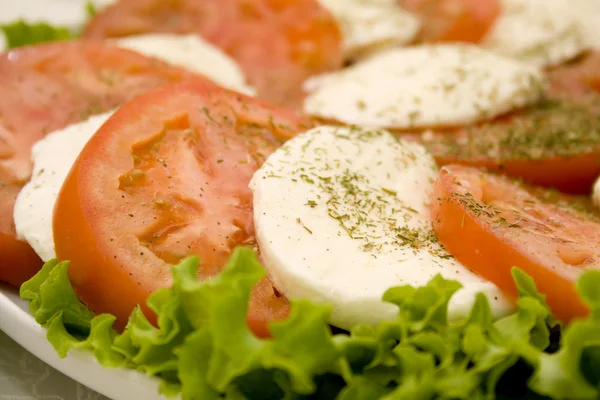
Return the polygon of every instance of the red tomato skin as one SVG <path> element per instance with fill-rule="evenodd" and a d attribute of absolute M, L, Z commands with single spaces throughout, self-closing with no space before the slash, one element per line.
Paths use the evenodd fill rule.
<path fill-rule="evenodd" d="M 213 85 L 207 78 L 125 49 L 121 49 L 101 42 L 81 41 L 62 41 L 18 48 L 0 55 L 0 124 L 0 281 L 18 286 L 31 277 L 40 269 L 42 262 L 27 243 L 17 238 L 13 220 L 14 203 L 20 187 L 28 181 L 31 171 L 31 147 L 48 133 L 85 119 L 90 115 L 110 110 L 151 88 L 170 82 L 193 80 Z"/>
<path fill-rule="evenodd" d="M 421 32 L 421 40 L 425 42 L 457 42 L 480 43 L 491 29 L 502 11 L 500 0 L 399 0 L 400 5 L 417 14 L 423 19 L 423 26 Z"/>
<path fill-rule="evenodd" d="M 170 268 L 163 263 L 152 261 L 152 270 L 145 264 L 129 262 L 134 253 L 120 254 L 120 246 L 131 239 L 119 237 L 119 227 L 115 226 L 114 232 L 103 222 L 98 223 L 98 215 L 103 215 L 102 205 L 92 203 L 102 191 L 91 194 L 87 183 L 118 173 L 120 177 L 130 167 L 131 153 L 119 152 L 119 146 L 130 146 L 130 140 L 141 140 L 139 125 L 132 125 L 132 121 L 139 121 L 144 126 L 154 126 L 169 124 L 169 129 L 183 120 L 181 129 L 186 129 L 183 125 L 197 117 L 187 114 L 189 108 L 200 114 L 208 116 L 218 125 L 213 110 L 205 108 L 205 104 L 219 105 L 225 108 L 227 103 L 218 96 L 243 98 L 243 112 L 252 112 L 249 123 L 260 123 L 277 111 L 274 126 L 280 126 L 277 122 L 277 115 L 285 121 L 297 121 L 299 126 L 309 122 L 303 118 L 292 117 L 291 112 L 273 107 L 256 100 L 211 86 L 190 83 L 164 86 L 139 97 L 121 107 L 104 125 L 84 149 L 61 189 L 54 213 L 54 232 L 56 252 L 59 260 L 71 260 L 69 275 L 78 297 L 96 313 L 109 312 L 117 317 L 116 328 L 123 329 L 134 306 L 139 305 L 152 323 L 156 323 L 156 317 L 145 305 L 146 298 L 158 288 L 171 286 Z M 273 295 L 274 291 L 268 280 L 262 280 L 254 289 L 260 294 L 253 297 L 248 315 L 249 326 L 257 336 L 267 336 L 269 319 L 255 309 L 265 308 L 276 317 L 287 315 L 287 300 L 281 296 Z M 127 200 L 113 207 L 120 213 L 137 213 L 143 211 L 126 208 Z M 113 161 L 106 172 L 98 170 L 99 166 L 112 157 Z M 109 196 L 116 196 L 114 188 L 107 189 Z M 208 139 L 221 143 L 219 138 L 212 136 Z M 207 158 L 209 151 L 208 146 L 202 156 Z M 222 127 L 231 125 L 225 118 Z M 151 117 L 139 118 L 149 113 L 153 109 Z M 217 96 L 209 103 L 205 99 Z M 112 132 L 119 132 L 118 140 Z M 199 254 L 201 259 L 210 259 Z M 157 104 L 157 98 L 164 100 Z M 108 240 L 114 234 L 116 239 Z"/>
<path fill-rule="evenodd" d="M 452 186 L 453 178 L 443 167 L 435 184 L 431 212 L 432 225 L 438 238 L 446 250 L 460 262 L 484 278 L 494 283 L 503 291 L 516 300 L 518 294 L 517 289 L 511 274 L 512 267 L 516 266 L 531 276 L 536 276 L 536 286 L 541 294 L 557 293 L 561 296 L 547 296 L 547 302 L 553 313 L 558 319 L 564 322 L 568 322 L 574 318 L 586 316 L 589 312 L 589 308 L 581 302 L 574 283 L 567 279 L 556 279 L 556 275 L 547 269 L 542 268 L 532 260 L 503 241 L 497 232 L 483 227 L 474 215 L 465 212 L 463 207 L 457 201 L 447 200 L 452 198 L 452 194 L 448 189 Z M 456 165 L 450 165 L 446 167 L 453 171 L 459 171 L 467 167 Z M 510 259 L 510 265 L 505 261 Z"/>
<path fill-rule="evenodd" d="M 20 190 L 20 186 L 14 185 L 4 184 L 0 182 L 0 282 L 4 282 L 17 287 L 32 277 L 38 272 L 42 265 L 42 261 L 28 244 L 24 241 L 17 239 L 15 227 L 12 215 L 13 215 L 14 202 Z"/>
<path fill-rule="evenodd" d="M 302 85 L 308 76 L 339 69 L 343 66 L 342 39 L 340 28 L 330 12 L 316 0 L 161 0 L 128 0 L 116 4 L 95 16 L 84 29 L 83 37 L 95 39 L 126 36 L 150 32 L 184 34 L 192 33 L 199 35 L 234 58 L 245 73 L 251 85 L 257 89 L 259 97 L 274 104 L 300 110 L 304 94 Z"/>
<path fill-rule="evenodd" d="M 494 172 L 520 179 L 530 184 L 545 187 L 557 189 L 564 193 L 586 195 L 590 194 L 594 183 L 600 174 L 600 153 L 589 153 L 574 157 L 531 160 L 507 160 L 500 163 L 490 160 L 465 160 L 439 155 L 435 157 L 437 163 L 441 166 L 456 164 L 484 168 Z"/>
<path fill-rule="evenodd" d="M 550 84 L 550 93 L 574 97 L 578 97 L 590 91 L 600 92 L 600 52 L 593 51 L 587 53 L 568 63 L 549 69 L 548 73 Z"/>

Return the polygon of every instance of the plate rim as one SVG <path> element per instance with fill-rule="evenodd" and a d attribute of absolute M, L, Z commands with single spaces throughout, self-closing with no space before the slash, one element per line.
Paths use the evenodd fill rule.
<path fill-rule="evenodd" d="M 142 398 L 146 400 L 166 400 L 163 396 L 159 394 L 159 379 L 150 377 L 138 371 L 124 368 L 107 368 L 102 366 L 89 351 L 81 349 L 72 349 L 65 358 L 60 358 L 46 337 L 46 329 L 37 323 L 31 314 L 20 307 L 27 307 L 27 303 L 19 299 L 15 289 L 0 283 L 0 330 L 40 360 L 72 379 L 89 388 L 113 400 L 130 400 L 134 398 Z M 21 304 L 17 304 L 13 298 Z"/>

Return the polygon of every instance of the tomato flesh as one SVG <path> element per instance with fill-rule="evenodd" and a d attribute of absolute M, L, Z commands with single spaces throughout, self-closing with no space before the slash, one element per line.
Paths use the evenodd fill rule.
<path fill-rule="evenodd" d="M 109 110 L 152 88 L 171 82 L 191 80 L 209 83 L 205 78 L 133 52 L 105 44 L 80 41 L 72 41 L 25 47 L 0 55 L 0 167 L 0 197 L 2 204 L 0 211 L 1 238 L 0 255 L 0 280 L 18 285 L 35 273 L 41 267 L 41 261 L 27 244 L 16 237 L 13 220 L 13 211 L 17 188 L 28 180 L 31 172 L 31 146 L 48 133 L 85 119 L 91 115 Z"/>
<path fill-rule="evenodd" d="M 497 285 L 505 292 L 516 297 L 517 293 L 511 274 L 512 267 L 516 266 L 533 277 L 540 292 L 546 295 L 548 304 L 557 317 L 566 322 L 575 317 L 586 315 L 588 310 L 577 295 L 574 283 L 585 269 L 600 268 L 600 222 L 546 201 L 521 184 L 504 177 L 466 166 L 451 165 L 443 167 L 435 184 L 431 212 L 433 227 L 441 243 L 453 256 L 466 266 Z"/>
<path fill-rule="evenodd" d="M 21 188 L 20 186 L 7 184 L 0 182 L 0 275 L 0 281 L 6 282 L 15 286 L 18 286 L 30 278 L 38 271 L 42 264 L 42 261 L 28 244 L 24 241 L 17 239 L 13 217 L 14 202 Z"/>
<path fill-rule="evenodd" d="M 421 141 L 432 153 L 440 165 L 459 164 L 481 167 L 522 179 L 533 184 L 556 188 L 568 193 L 581 194 L 589 194 L 594 181 L 600 174 L 600 96 L 594 93 L 589 93 L 577 97 L 567 98 L 559 97 L 549 98 L 528 109 L 494 121 L 466 128 L 454 133 L 426 133 L 421 136 Z"/>
<path fill-rule="evenodd" d="M 0 99 L 0 179 L 13 183 L 25 183 L 31 171 L 30 152 L 32 144 L 48 133 L 84 119 L 91 115 L 107 111 L 153 88 L 172 82 L 192 79 L 209 82 L 206 78 L 130 51 L 105 44 L 81 41 L 74 41 L 31 46 L 15 50 L 0 56 L 0 90 L 3 94 Z"/>
<path fill-rule="evenodd" d="M 551 87 L 550 88 L 551 93 L 554 93 L 577 97 L 590 91 L 600 92 L 600 52 L 590 52 L 572 61 L 551 69 L 548 72 Z"/>
<path fill-rule="evenodd" d="M 462 42 L 479 43 L 490 30 L 501 12 L 501 5 L 499 0 L 400 0 L 400 4 L 409 10 L 418 14 L 423 19 L 423 26 L 421 32 L 421 40 L 428 42 Z"/>
<path fill-rule="evenodd" d="M 255 246 L 251 192 L 247 186 L 255 171 L 281 142 L 309 126 L 307 120 L 242 95 L 205 85 L 181 84 L 161 88 L 144 95 L 125 105 L 101 128 L 84 149 L 62 188 L 55 208 L 54 221 L 55 246 L 59 260 L 71 260 L 70 278 L 79 297 L 95 312 L 108 312 L 117 316 L 118 326 L 122 328 L 135 304 L 143 305 L 147 296 L 157 289 L 171 285 L 170 266 L 190 255 L 200 255 L 198 275 L 201 280 L 214 275 L 221 270 L 236 245 Z M 267 322 L 288 314 L 288 301 L 276 291 L 268 279 L 264 279 L 253 291 L 248 319 L 256 335 L 267 335 Z"/>
<path fill-rule="evenodd" d="M 257 88 L 260 97 L 270 102 L 292 108 L 300 108 L 303 96 L 302 84 L 308 76 L 340 68 L 343 63 L 341 32 L 333 16 L 315 0 L 168 0 L 130 0 L 120 2 L 95 16 L 85 29 L 84 36 L 90 38 L 119 37 L 150 32 L 173 33 L 196 33 L 223 50 L 235 59 L 246 74 L 250 83 Z"/>

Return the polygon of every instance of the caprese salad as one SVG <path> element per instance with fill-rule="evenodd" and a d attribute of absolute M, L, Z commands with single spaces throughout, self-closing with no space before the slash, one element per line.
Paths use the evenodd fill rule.
<path fill-rule="evenodd" d="M 89 349 L 103 366 L 133 368 L 161 379 L 161 393 L 191 399 L 598 399 L 600 395 L 600 183 L 595 183 L 600 173 L 600 0 L 233 0 L 5 1 L 0 13 L 5 51 L 0 56 L 0 281 L 15 285 L 61 357 L 73 348 Z"/>

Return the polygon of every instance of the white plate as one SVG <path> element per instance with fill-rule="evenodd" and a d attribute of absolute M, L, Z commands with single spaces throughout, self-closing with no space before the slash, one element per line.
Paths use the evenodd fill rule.
<path fill-rule="evenodd" d="M 64 374 L 103 395 L 116 400 L 142 399 L 147 400 L 162 400 L 166 399 L 158 394 L 158 381 L 136 371 L 121 369 L 113 369 L 103 368 L 95 359 L 91 353 L 83 350 L 72 350 L 65 359 L 59 358 L 51 344 L 46 340 L 46 330 L 39 325 L 28 311 L 28 304 L 20 300 L 16 290 L 0 284 L 0 329 L 35 356 Z"/>

